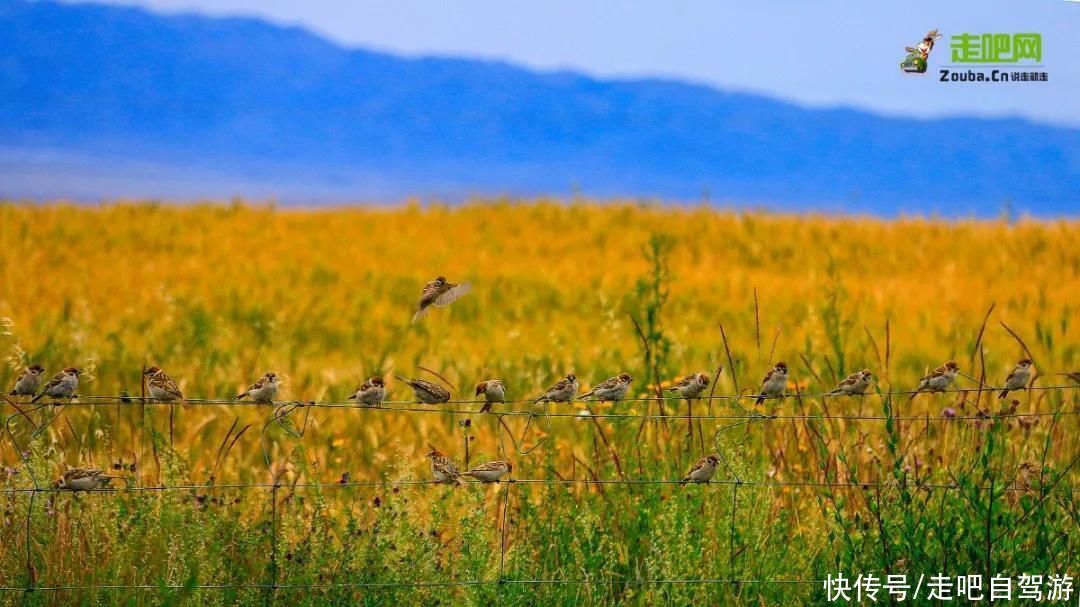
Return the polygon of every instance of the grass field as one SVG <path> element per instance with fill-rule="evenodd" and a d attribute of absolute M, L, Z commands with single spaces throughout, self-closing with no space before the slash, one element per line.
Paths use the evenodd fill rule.
<path fill-rule="evenodd" d="M 829 574 L 1080 574 L 1080 505 L 1076 502 L 1078 399 L 1076 390 L 1030 390 L 1002 402 L 992 393 L 850 398 L 790 397 L 755 408 L 778 419 L 686 419 L 687 405 L 671 399 L 662 405 L 670 418 L 561 418 L 321 407 L 293 409 L 280 424 L 267 406 L 94 404 L 91 395 L 140 394 L 143 365 L 163 366 L 191 398 L 230 398 L 268 370 L 284 376 L 283 400 L 340 402 L 371 374 L 386 375 L 394 401 L 412 400 L 394 374 L 425 377 L 433 369 L 453 384 L 455 398 L 470 399 L 477 380 L 501 377 L 511 399 L 528 399 L 571 371 L 587 386 L 627 370 L 640 397 L 692 371 L 718 372 L 716 394 L 752 394 L 774 360 L 791 366 L 790 392 L 821 394 L 855 369 L 872 368 L 880 391 L 910 390 L 927 371 L 954 358 L 965 374 L 996 386 L 1026 352 L 1036 361 L 1036 387 L 1069 383 L 1054 373 L 1080 369 L 1080 224 L 784 216 L 643 205 L 485 201 L 458 206 L 313 211 L 224 205 L 111 204 L 98 207 L 0 204 L 0 383 L 7 391 L 24 365 L 40 362 L 50 375 L 68 364 L 84 369 L 80 404 L 19 415 L 12 405 L 2 452 L 5 489 L 46 486 L 68 465 L 112 468 L 118 493 L 3 493 L 0 587 L 124 586 L 3 592 L 0 601 L 39 604 L 265 603 L 300 604 L 811 604 L 825 601 L 820 580 Z M 455 488 L 427 484 L 429 443 L 460 462 L 512 459 L 515 479 L 552 481 Z M 409 322 L 422 284 L 439 275 L 473 282 L 473 293 L 413 326 Z M 679 480 L 695 460 L 713 451 L 728 463 L 710 486 L 626 481 Z M 594 413 L 660 414 L 660 402 L 590 405 Z M 746 415 L 731 400 L 696 403 L 695 415 Z M 496 412 L 544 411 L 544 407 L 513 403 Z M 550 412 L 577 413 L 586 405 L 549 405 Z M 478 405 L 443 406 L 473 412 Z"/>

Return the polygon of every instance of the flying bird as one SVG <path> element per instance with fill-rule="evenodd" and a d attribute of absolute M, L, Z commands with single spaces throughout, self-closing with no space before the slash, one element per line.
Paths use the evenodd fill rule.
<path fill-rule="evenodd" d="M 414 315 L 411 322 L 415 322 L 425 316 L 429 308 L 433 305 L 440 307 L 446 307 L 468 293 L 471 289 L 471 284 L 466 282 L 458 284 L 448 282 L 445 277 L 440 276 L 428 283 L 424 287 Z"/>

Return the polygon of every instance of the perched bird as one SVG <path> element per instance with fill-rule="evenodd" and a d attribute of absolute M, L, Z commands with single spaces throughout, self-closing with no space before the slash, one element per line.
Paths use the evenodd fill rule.
<path fill-rule="evenodd" d="M 169 402 L 177 400 L 183 400 L 183 395 L 175 382 L 160 368 L 156 366 L 151 366 L 145 370 L 144 374 L 146 381 L 146 385 L 147 391 L 152 399 L 162 402 Z"/>
<path fill-rule="evenodd" d="M 39 365 L 31 365 L 24 370 L 18 377 L 12 390 L 8 395 L 17 396 L 33 396 L 37 391 L 40 384 L 41 377 L 44 373 L 43 367 Z"/>
<path fill-rule="evenodd" d="M 832 391 L 828 393 L 831 395 L 860 395 L 864 393 L 869 386 L 873 378 L 872 372 L 868 369 L 864 369 L 852 374 L 840 382 L 838 386 Z"/>
<path fill-rule="evenodd" d="M 1080 384 L 1080 371 L 1075 371 L 1073 372 L 1059 373 L 1058 375 L 1064 376 L 1077 383 Z"/>
<path fill-rule="evenodd" d="M 609 402 L 622 400 L 625 396 L 633 379 L 629 374 L 624 372 L 616 376 L 603 381 L 592 389 L 579 397 L 582 400 L 592 397 L 602 402 Z"/>
<path fill-rule="evenodd" d="M 377 406 L 381 404 L 386 396 L 385 383 L 382 377 L 375 376 L 370 378 L 359 386 L 354 393 L 346 399 L 356 399 L 360 403 L 367 405 L 373 405 Z"/>
<path fill-rule="evenodd" d="M 31 402 L 36 402 L 42 398 L 47 397 L 58 400 L 63 399 L 70 399 L 75 397 L 78 386 L 79 377 L 81 373 L 79 369 L 72 367 L 68 367 L 56 375 L 46 383 L 41 392 L 33 398 Z"/>
<path fill-rule="evenodd" d="M 1004 388 L 1000 394 L 998 399 L 1004 399 L 1011 390 L 1020 390 L 1026 387 L 1031 378 L 1033 362 L 1029 359 L 1025 358 L 1018 361 L 1017 365 L 1008 375 L 1005 381 Z"/>
<path fill-rule="evenodd" d="M 499 482 L 500 478 L 512 472 L 512 465 L 509 461 L 498 460 L 479 465 L 463 473 L 462 476 L 468 476 L 485 483 Z"/>
<path fill-rule="evenodd" d="M 441 483 L 465 485 L 465 482 L 455 464 L 444 454 L 433 447 L 431 452 L 426 455 L 431 462 L 431 470 L 435 481 Z"/>
<path fill-rule="evenodd" d="M 261 404 L 269 404 L 273 402 L 273 398 L 277 394 L 280 384 L 278 376 L 272 372 L 268 372 L 245 391 L 236 396 L 234 400 L 240 400 L 246 397 L 250 397 L 255 402 Z"/>
<path fill-rule="evenodd" d="M 471 283 L 456 284 L 448 282 L 445 277 L 440 276 L 428 283 L 424 287 L 413 318 L 414 323 L 425 315 L 432 305 L 443 307 L 449 305 L 471 291 Z"/>
<path fill-rule="evenodd" d="M 485 395 L 485 402 L 480 411 L 481 413 L 490 411 L 494 403 L 501 403 L 505 402 L 505 388 L 503 382 L 499 379 L 490 379 L 478 383 L 475 389 L 475 396 Z"/>
<path fill-rule="evenodd" d="M 700 483 L 706 483 L 710 481 L 715 474 L 719 460 L 718 455 L 710 454 L 697 461 L 688 473 L 680 482 L 681 486 L 689 482 Z"/>
<path fill-rule="evenodd" d="M 565 378 L 558 381 L 533 402 L 570 402 L 575 398 L 579 388 L 579 384 L 578 380 L 574 374 L 568 374 Z"/>
<path fill-rule="evenodd" d="M 395 376 L 401 381 L 409 385 L 414 391 L 418 403 L 431 404 L 437 404 L 447 402 L 450 398 L 450 392 L 442 386 L 433 382 L 421 379 L 412 379 Z"/>
<path fill-rule="evenodd" d="M 109 475 L 97 468 L 68 468 L 55 483 L 55 488 L 73 491 L 89 491 L 106 487 L 112 479 L 124 477 Z"/>
<path fill-rule="evenodd" d="M 788 375 L 788 368 L 785 362 L 780 361 L 776 363 L 772 369 L 764 376 L 760 394 L 755 404 L 761 405 L 767 397 L 782 396 L 786 390 Z"/>
<path fill-rule="evenodd" d="M 704 371 L 684 377 L 676 384 L 666 389 L 670 392 L 677 392 L 680 396 L 689 400 L 698 398 L 709 384 L 710 380 L 708 375 Z"/>
<path fill-rule="evenodd" d="M 959 370 L 958 364 L 954 361 L 947 361 L 946 363 L 921 379 L 914 393 L 926 391 L 935 392 L 944 392 L 947 387 L 953 383 Z"/>

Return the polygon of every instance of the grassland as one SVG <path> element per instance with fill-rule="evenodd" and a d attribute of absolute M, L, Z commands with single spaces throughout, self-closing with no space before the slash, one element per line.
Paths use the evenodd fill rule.
<path fill-rule="evenodd" d="M 2 453 L 5 489 L 33 487 L 59 475 L 65 464 L 118 468 L 135 490 L 92 494 L 5 493 L 0 587 L 150 586 L 135 588 L 5 591 L 0 601 L 51 604 L 265 603 L 463 604 L 803 604 L 823 601 L 820 584 L 759 581 L 823 579 L 828 573 L 992 574 L 1079 573 L 1080 509 L 1076 502 L 1077 392 L 1044 390 L 1016 395 L 1015 416 L 990 393 L 849 399 L 791 398 L 758 409 L 790 416 L 724 428 L 740 420 L 586 419 L 301 408 L 279 426 L 270 407 L 82 405 L 34 412 L 33 422 L 53 421 L 34 437 L 25 417 L 13 416 Z M 462 206 L 314 211 L 228 205 L 109 204 L 101 207 L 0 205 L 1 386 L 7 387 L 28 362 L 86 369 L 81 395 L 140 394 L 140 371 L 146 363 L 163 366 L 193 398 L 230 398 L 268 369 L 286 377 L 284 399 L 340 402 L 368 375 L 441 373 L 464 399 L 477 379 L 503 377 L 511 398 L 528 398 L 572 370 L 586 385 L 628 370 L 640 395 L 652 395 L 655 381 L 722 367 L 717 394 L 751 393 L 773 360 L 788 361 L 794 392 L 820 393 L 857 368 L 873 368 L 881 391 L 910 389 L 927 370 L 954 358 L 966 373 L 996 386 L 1025 350 L 1034 357 L 1042 387 L 1063 383 L 1053 372 L 1080 369 L 1080 224 L 776 216 L 623 204 L 486 201 Z M 430 478 L 424 454 L 432 443 L 462 462 L 467 442 L 471 463 L 506 456 L 517 479 L 678 479 L 703 452 L 721 452 L 730 467 L 717 476 L 746 485 L 529 483 L 460 489 L 411 483 Z M 470 296 L 410 327 L 419 287 L 438 274 L 475 284 Z M 594 406 L 596 412 L 659 413 L 657 402 Z M 450 581 L 495 580 L 582 580 L 590 583 L 443 585 Z M 696 405 L 695 414 L 742 414 L 729 401 Z M 657 583 L 687 579 L 758 580 L 739 584 Z M 391 399 L 410 399 L 407 387 L 391 382 Z M 983 419 L 941 420 L 945 408 Z M 664 411 L 684 416 L 687 405 L 669 400 Z M 510 404 L 500 411 L 543 410 Z"/>

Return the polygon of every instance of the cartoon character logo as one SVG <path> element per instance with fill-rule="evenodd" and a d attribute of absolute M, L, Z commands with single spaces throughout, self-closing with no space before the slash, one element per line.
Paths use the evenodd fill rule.
<path fill-rule="evenodd" d="M 900 65 L 901 70 L 907 73 L 925 73 L 928 65 L 927 61 L 936 41 L 942 37 L 936 28 L 927 33 L 923 40 L 914 47 L 904 47 L 908 54 Z"/>

